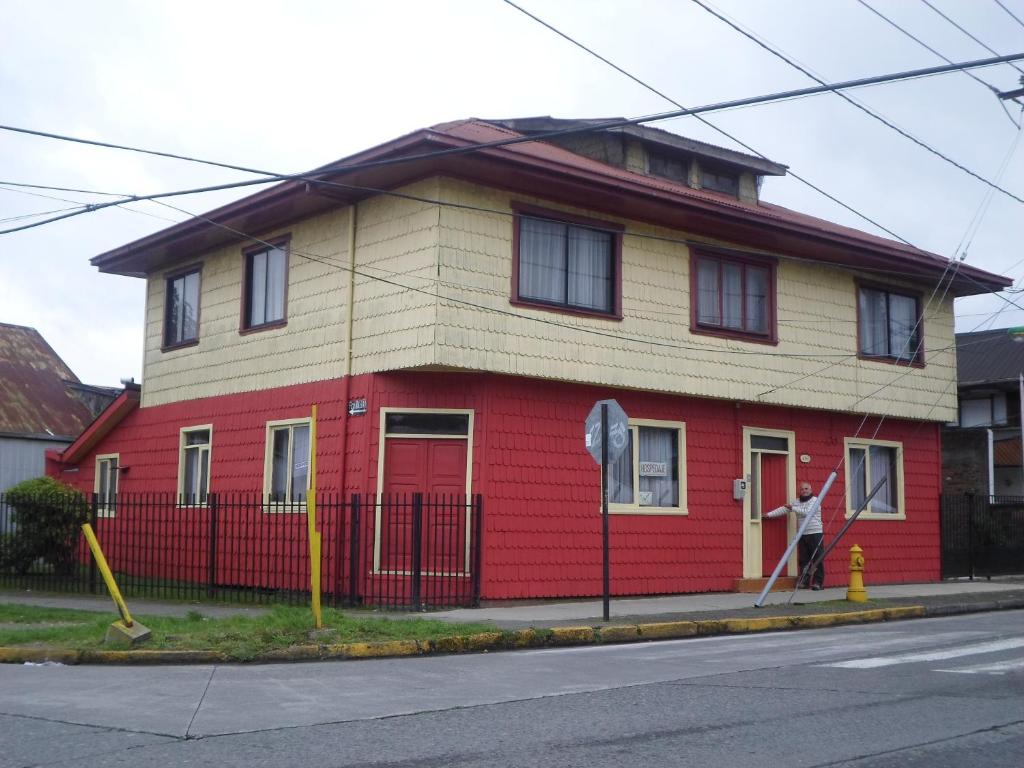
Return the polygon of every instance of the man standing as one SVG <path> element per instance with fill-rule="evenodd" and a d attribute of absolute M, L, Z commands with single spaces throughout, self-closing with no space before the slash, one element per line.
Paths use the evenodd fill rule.
<path fill-rule="evenodd" d="M 811 518 L 798 544 L 798 558 L 801 580 L 798 584 L 798 588 L 805 588 L 808 575 L 804 572 L 813 557 L 821 551 L 823 532 L 820 509 L 816 505 L 817 499 L 814 495 L 810 483 L 804 481 L 799 484 L 799 499 L 764 514 L 766 518 L 775 518 L 790 512 L 795 513 L 801 520 L 811 514 Z M 824 589 L 824 570 L 823 561 L 819 561 L 813 573 L 809 575 L 812 589 L 816 591 Z"/>

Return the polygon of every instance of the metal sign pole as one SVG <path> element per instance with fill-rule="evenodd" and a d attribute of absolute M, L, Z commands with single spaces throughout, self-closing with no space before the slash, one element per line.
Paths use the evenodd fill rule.
<path fill-rule="evenodd" d="M 601 427 L 602 443 L 601 447 L 602 513 L 603 582 L 603 619 L 606 623 L 610 618 L 609 528 L 608 493 L 608 404 L 601 404 Z"/>

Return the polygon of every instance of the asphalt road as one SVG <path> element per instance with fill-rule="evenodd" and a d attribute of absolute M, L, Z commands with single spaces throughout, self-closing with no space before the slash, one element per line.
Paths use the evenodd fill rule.
<path fill-rule="evenodd" d="M 267 666 L 138 667 L 0 666 L 0 766 L 294 766 L 379 766 L 383 768 L 438 768 L 442 766 L 753 766 L 871 766 L 1020 768 L 1024 754 L 1024 611 L 1015 611 L 822 630 L 613 646 L 406 659 Z"/>

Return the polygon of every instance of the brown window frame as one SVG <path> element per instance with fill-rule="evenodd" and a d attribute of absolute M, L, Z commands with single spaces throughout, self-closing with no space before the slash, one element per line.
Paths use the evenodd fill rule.
<path fill-rule="evenodd" d="M 165 352 L 198 345 L 200 336 L 201 325 L 202 287 L 202 263 L 198 263 L 164 274 L 164 301 L 163 318 L 161 334 L 161 351 Z M 172 283 L 193 273 L 197 274 L 198 280 L 195 337 L 179 341 L 168 341 L 170 301 L 170 292 Z"/>
<path fill-rule="evenodd" d="M 611 222 L 593 219 L 529 204 L 513 202 L 511 206 L 514 213 L 513 221 L 511 290 L 510 301 L 512 305 L 560 313 L 612 320 L 622 320 L 622 244 L 624 226 Z M 520 263 L 520 228 L 523 217 L 558 222 L 573 226 L 602 231 L 611 235 L 611 266 L 613 271 L 611 311 L 594 310 L 569 304 L 554 303 L 520 296 L 519 287 Z"/>
<path fill-rule="evenodd" d="M 878 362 L 891 365 L 899 365 L 920 368 L 925 368 L 925 341 L 923 315 L 922 293 L 914 290 L 861 280 L 855 280 L 855 289 L 856 325 L 857 329 L 856 348 L 858 360 Z M 871 355 L 863 352 L 863 343 L 861 317 L 861 304 L 860 299 L 861 293 L 864 289 L 884 293 L 888 296 L 893 294 L 901 297 L 914 299 L 916 306 L 917 330 L 917 347 L 913 359 L 903 359 L 890 355 Z"/>
<path fill-rule="evenodd" d="M 744 255 L 701 249 L 692 249 L 690 263 L 690 333 L 725 338 L 772 345 L 778 345 L 777 306 L 777 261 L 771 258 Z M 699 322 L 698 264 L 702 259 L 723 263 L 737 264 L 743 267 L 743 286 L 744 290 L 742 303 L 744 319 L 746 314 L 746 266 L 768 270 L 768 284 L 767 331 L 763 333 L 728 328 L 723 325 L 713 325 Z M 721 306 L 722 285 L 720 280 L 719 289 L 719 315 L 724 317 Z"/>
<path fill-rule="evenodd" d="M 239 334 L 243 335 L 287 326 L 290 264 L 290 244 L 291 238 L 290 234 L 267 240 L 263 243 L 242 249 L 242 292 L 240 306 Z M 284 252 L 284 268 L 282 306 L 282 318 L 273 321 L 254 324 L 250 323 L 251 301 L 252 257 L 278 248 Z"/>

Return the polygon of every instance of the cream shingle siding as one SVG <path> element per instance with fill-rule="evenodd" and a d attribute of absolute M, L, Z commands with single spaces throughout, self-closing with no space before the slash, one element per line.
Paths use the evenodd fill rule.
<path fill-rule="evenodd" d="M 353 329 L 353 373 L 357 374 L 432 364 L 434 360 L 434 326 L 436 318 L 436 285 L 440 210 L 437 205 L 392 197 L 378 197 L 359 203 L 357 218 L 357 267 Z M 402 193 L 437 200 L 440 182 L 434 178 L 403 188 Z"/>
<path fill-rule="evenodd" d="M 283 229 L 257 234 L 264 241 L 287 233 L 291 235 L 288 276 L 287 326 L 243 335 L 239 333 L 243 274 L 242 245 L 233 245 L 181 263 L 202 262 L 199 344 L 162 353 L 161 348 L 166 288 L 164 272 L 149 276 L 147 290 L 143 406 L 253 390 L 340 377 L 343 365 L 345 274 L 343 267 L 348 264 L 347 243 L 348 211 L 343 210 L 318 216 Z"/>
<path fill-rule="evenodd" d="M 956 418 L 952 299 L 932 302 L 924 330 L 927 366 L 922 369 L 856 359 L 856 272 L 782 257 L 777 268 L 778 346 L 770 346 L 690 334 L 689 249 L 678 242 L 632 237 L 630 233 L 682 239 L 687 234 L 624 220 L 622 322 L 516 307 L 509 303 L 512 261 L 511 194 L 452 179 L 427 179 L 400 190 L 407 194 L 498 211 L 472 210 L 391 197 L 370 198 L 358 205 L 352 368 L 353 374 L 429 366 L 441 366 L 698 396 L 945 421 Z M 238 245 L 195 258 L 203 262 L 200 344 L 177 351 L 160 352 L 165 286 L 163 274 L 150 276 L 147 306 L 147 342 L 143 404 L 148 405 L 339 377 L 344 372 L 347 281 L 348 208 L 292 225 L 287 327 L 246 335 L 238 333 L 242 280 L 242 251 Z M 516 195 L 513 199 L 611 221 L 613 217 Z M 785 356 L 811 353 L 811 359 Z"/>
<path fill-rule="evenodd" d="M 782 258 L 777 271 L 779 343 L 776 347 L 690 334 L 689 255 L 686 245 L 625 235 L 623 243 L 623 321 L 617 322 L 509 306 L 513 225 L 510 217 L 446 207 L 441 212 L 440 273 L 445 295 L 526 317 L 511 317 L 442 300 L 438 310 L 436 363 L 454 367 L 710 397 L 882 414 L 945 421 L 955 416 L 952 300 L 932 303 L 925 327 L 927 367 L 920 369 L 856 359 L 856 274 L 850 271 Z M 441 186 L 443 200 L 511 212 L 509 194 L 447 179 Z M 628 232 L 678 238 L 686 234 L 620 220 Z M 519 200 L 609 220 L 605 216 L 518 196 Z M 779 356 L 785 354 L 814 354 L 810 359 Z"/>

